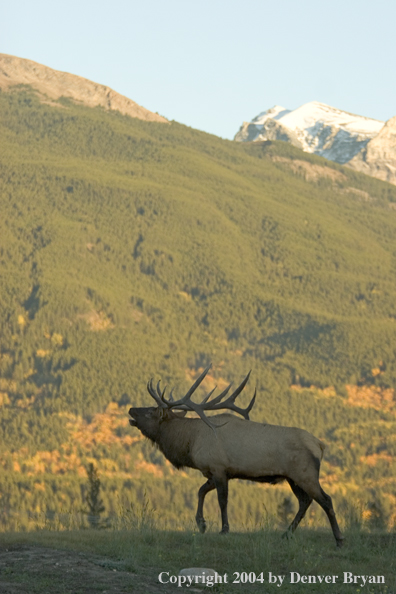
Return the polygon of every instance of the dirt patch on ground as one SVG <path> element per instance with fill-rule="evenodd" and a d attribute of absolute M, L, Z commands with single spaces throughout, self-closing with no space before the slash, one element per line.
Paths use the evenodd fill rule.
<path fill-rule="evenodd" d="M 135 573 L 126 570 L 123 562 L 90 554 L 48 548 L 37 546 L 16 545 L 5 548 L 0 546 L 0 593 L 5 594 L 123 594 L 131 593 L 166 594 L 176 591 L 174 586 L 158 583 L 158 571 L 154 569 L 150 571 L 146 569 Z"/>
<path fill-rule="evenodd" d="M 97 311 L 93 310 L 85 314 L 79 314 L 77 317 L 85 320 L 89 325 L 92 331 L 99 331 L 114 328 L 114 325 L 110 319 L 103 311 Z"/>
<path fill-rule="evenodd" d="M 372 201 L 373 199 L 368 192 L 356 188 L 350 187 L 348 187 L 341 190 L 341 193 L 351 194 L 355 196 L 359 199 L 366 202 Z"/>

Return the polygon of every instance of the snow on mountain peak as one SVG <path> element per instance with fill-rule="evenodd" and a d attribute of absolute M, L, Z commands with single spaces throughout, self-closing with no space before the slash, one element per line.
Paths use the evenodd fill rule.
<path fill-rule="evenodd" d="M 301 106 L 294 110 L 288 110 L 280 106 L 276 106 L 258 115 L 249 123 L 244 123 L 234 139 L 238 141 L 286 140 L 307 152 L 312 152 L 341 163 L 346 163 L 362 150 L 371 139 L 378 134 L 384 126 L 384 122 L 346 112 L 317 101 L 312 101 Z"/>
<path fill-rule="evenodd" d="M 251 121 L 258 125 L 263 125 L 265 121 L 269 118 L 276 120 L 278 120 L 289 113 L 291 112 L 283 107 L 279 106 L 275 106 L 263 112 L 262 112 Z"/>
<path fill-rule="evenodd" d="M 292 129 L 306 129 L 317 124 L 318 122 L 322 122 L 326 126 L 335 126 L 355 134 L 374 135 L 378 133 L 383 126 L 384 122 L 353 114 L 340 110 L 319 102 L 314 101 L 305 104 L 287 114 L 281 118 L 282 124 Z"/>

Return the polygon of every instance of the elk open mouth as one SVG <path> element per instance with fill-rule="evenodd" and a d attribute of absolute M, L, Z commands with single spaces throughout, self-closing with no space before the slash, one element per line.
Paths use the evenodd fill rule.
<path fill-rule="evenodd" d="M 133 408 L 131 408 L 128 413 L 131 418 L 129 420 L 130 425 L 136 427 L 137 427 L 137 425 L 136 421 L 133 417 Z"/>

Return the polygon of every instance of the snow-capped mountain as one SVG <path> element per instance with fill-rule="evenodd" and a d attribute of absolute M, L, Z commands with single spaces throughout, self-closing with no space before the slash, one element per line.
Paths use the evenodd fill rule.
<path fill-rule="evenodd" d="M 369 141 L 378 135 L 384 125 L 384 122 L 365 117 L 352 114 L 315 101 L 305 104 L 292 111 L 280 106 L 276 106 L 258 115 L 250 123 L 244 122 L 233 140 L 243 141 L 285 140 L 307 152 L 314 153 L 342 164 L 346 164 L 365 148 Z"/>

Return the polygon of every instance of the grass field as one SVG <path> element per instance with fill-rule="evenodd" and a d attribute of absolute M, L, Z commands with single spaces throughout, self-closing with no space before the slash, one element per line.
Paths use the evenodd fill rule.
<path fill-rule="evenodd" d="M 317 530 L 299 529 L 291 540 L 281 539 L 281 532 L 269 528 L 254 532 L 231 533 L 226 536 L 211 532 L 204 535 L 191 531 L 161 531 L 146 526 L 133 531 L 121 530 L 44 531 L 2 534 L 0 553 L 0 592 L 10 594 L 24 593 L 35 594 L 81 594 L 142 592 L 165 593 L 186 590 L 194 592 L 210 589 L 217 593 L 243 592 L 326 593 L 342 594 L 350 593 L 396 594 L 396 534 L 383 532 L 369 533 L 358 530 L 347 530 L 345 546 L 337 550 L 330 529 Z M 189 567 L 213 568 L 221 575 L 227 574 L 228 582 L 210 587 L 194 584 L 189 588 L 158 581 L 161 573 L 163 582 L 169 582 L 171 576 L 177 576 L 180 570 Z M 269 574 L 283 577 L 282 584 L 269 582 Z M 236 583 L 250 578 L 256 577 L 256 583 Z M 331 576 L 326 583 L 320 583 L 319 576 Z M 352 582 L 344 583 L 344 571 Z"/>

